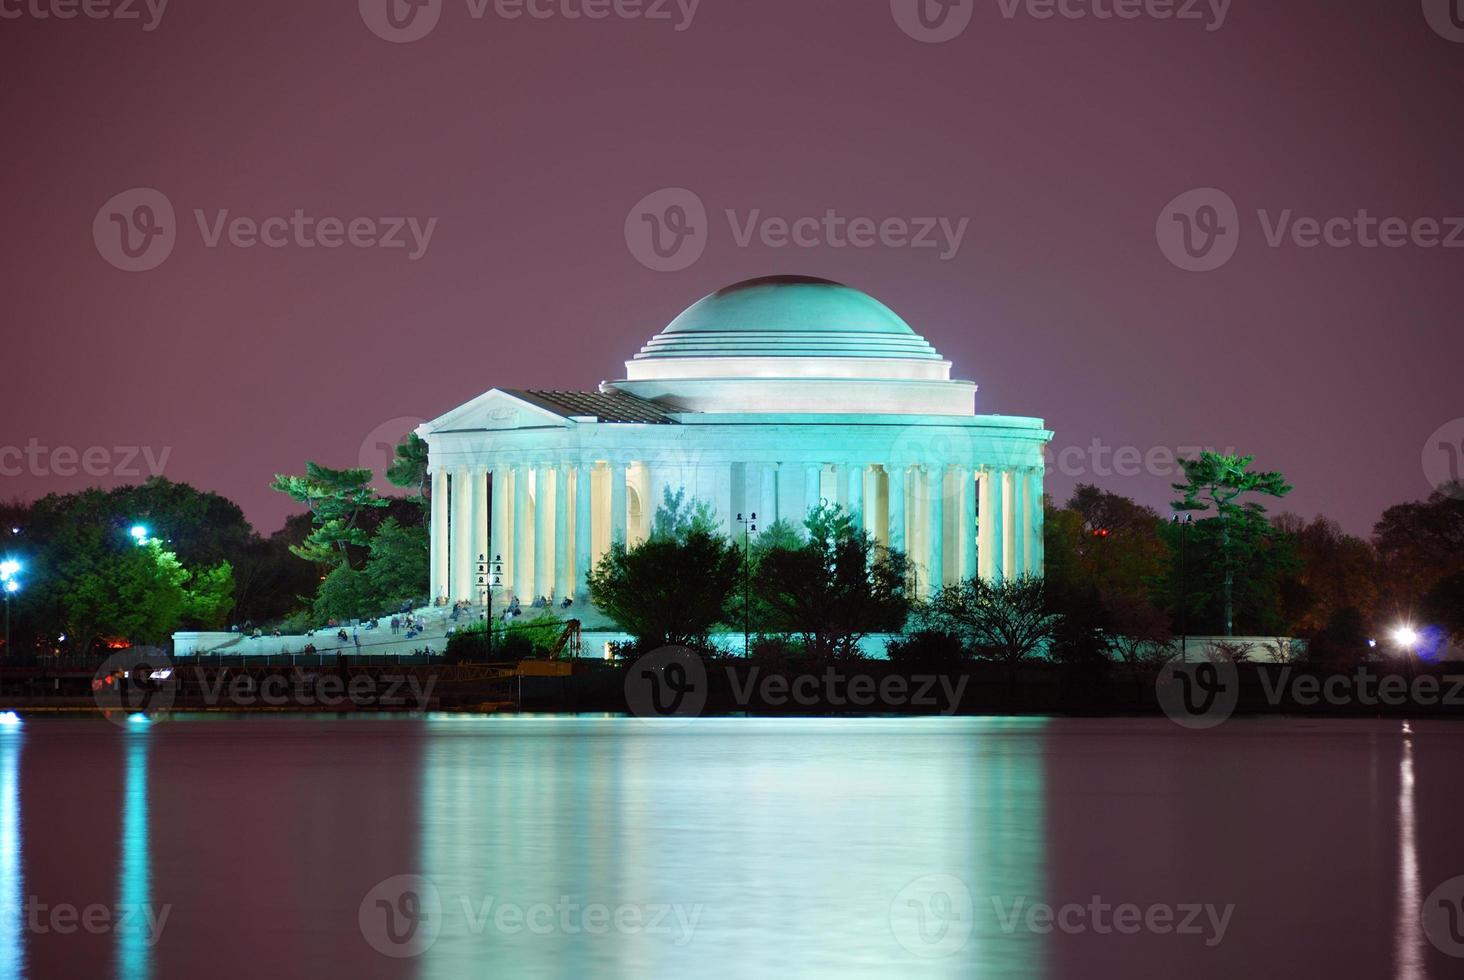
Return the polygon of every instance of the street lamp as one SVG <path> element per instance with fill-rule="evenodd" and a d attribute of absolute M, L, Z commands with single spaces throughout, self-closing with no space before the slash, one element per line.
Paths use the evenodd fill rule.
<path fill-rule="evenodd" d="M 20 590 L 20 584 L 17 576 L 22 569 L 21 563 L 11 558 L 0 562 L 0 585 L 3 585 L 3 591 L 5 607 L 5 644 L 4 651 L 6 658 L 11 655 L 10 606 L 12 596 Z"/>
<path fill-rule="evenodd" d="M 501 555 L 496 555 L 490 563 L 484 554 L 480 554 L 477 561 L 478 587 L 484 609 L 483 616 L 486 636 L 488 660 L 492 661 L 492 617 L 491 602 L 493 590 L 501 585 L 502 561 Z"/>
<path fill-rule="evenodd" d="M 757 517 L 756 513 L 750 513 L 745 516 L 739 512 L 734 520 L 742 526 L 744 534 L 744 657 L 750 656 L 750 562 L 749 535 L 757 531 L 756 523 Z"/>
<path fill-rule="evenodd" d="M 140 546 L 146 543 L 148 536 L 148 529 L 145 525 L 137 524 L 131 527 L 129 532 L 135 544 Z"/>
<path fill-rule="evenodd" d="M 1416 664 L 1415 649 L 1421 638 L 1417 631 L 1408 625 L 1401 625 L 1393 631 L 1392 639 L 1402 650 L 1410 668 L 1410 677 L 1415 673 Z"/>
<path fill-rule="evenodd" d="M 1181 663 L 1187 663 L 1187 625 L 1186 621 L 1188 596 L 1187 589 L 1187 541 L 1189 531 L 1193 524 L 1193 516 L 1186 514 L 1183 522 L 1177 514 L 1172 517 L 1172 524 L 1180 528 L 1180 551 L 1179 614 L 1181 633 Z"/>

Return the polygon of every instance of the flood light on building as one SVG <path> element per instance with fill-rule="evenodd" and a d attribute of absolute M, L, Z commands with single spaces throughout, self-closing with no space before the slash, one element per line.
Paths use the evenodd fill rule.
<path fill-rule="evenodd" d="M 1393 639 L 1399 646 L 1406 650 L 1410 650 L 1419 642 L 1419 634 L 1412 628 L 1408 626 L 1402 626 L 1393 631 Z"/>

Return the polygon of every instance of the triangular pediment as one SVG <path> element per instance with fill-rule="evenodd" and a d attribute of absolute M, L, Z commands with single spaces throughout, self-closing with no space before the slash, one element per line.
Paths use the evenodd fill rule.
<path fill-rule="evenodd" d="M 572 420 L 500 389 L 494 388 L 418 428 L 419 435 L 429 439 L 431 435 L 457 431 L 508 431 L 527 428 L 566 427 L 573 425 Z"/>

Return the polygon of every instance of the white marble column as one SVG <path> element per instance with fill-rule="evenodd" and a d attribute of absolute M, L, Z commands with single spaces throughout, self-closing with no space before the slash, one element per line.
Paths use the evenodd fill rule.
<path fill-rule="evenodd" d="M 556 464 L 555 473 L 554 551 L 554 577 L 556 598 L 562 599 L 566 596 L 572 596 L 574 591 L 573 542 L 569 534 L 570 494 L 570 467 L 566 461 L 561 460 Z"/>
<path fill-rule="evenodd" d="M 777 468 L 775 464 L 763 464 L 758 467 L 759 475 L 759 503 L 757 511 L 760 529 L 765 529 L 773 524 L 778 518 Z"/>
<path fill-rule="evenodd" d="M 806 464 L 805 468 L 804 489 L 804 512 L 800 520 L 807 517 L 809 511 L 819 506 L 821 502 L 821 482 L 822 466 L 818 464 Z"/>
<path fill-rule="evenodd" d="M 848 486 L 847 492 L 848 508 L 853 517 L 855 527 L 862 530 L 868 529 L 870 525 L 865 519 L 864 484 L 865 467 L 861 464 L 847 466 L 847 474 Z"/>
<path fill-rule="evenodd" d="M 552 572 L 551 538 L 553 526 L 553 474 L 551 468 L 542 464 L 534 468 L 534 558 L 533 595 L 535 599 L 548 594 L 553 585 Z"/>
<path fill-rule="evenodd" d="M 969 580 L 978 574 L 977 562 L 978 546 L 976 534 L 977 521 L 976 498 L 976 479 L 972 469 L 963 466 L 956 469 L 956 478 L 960 481 L 961 489 L 959 500 L 961 509 L 960 530 L 960 572 L 962 580 Z"/>
<path fill-rule="evenodd" d="M 512 572 L 512 588 L 514 596 L 523 603 L 532 602 L 533 582 L 531 576 L 532 549 L 534 538 L 533 528 L 529 520 L 529 488 L 531 468 L 525 465 L 519 465 L 514 467 L 513 480 L 513 520 L 514 550 Z"/>
<path fill-rule="evenodd" d="M 890 549 L 908 554 L 906 534 L 906 519 L 905 492 L 906 470 L 905 465 L 885 464 L 885 468 L 888 478 L 888 514 L 887 521 Z"/>
<path fill-rule="evenodd" d="M 452 578 L 450 600 L 472 599 L 473 566 L 472 503 L 471 475 L 467 469 L 461 468 L 453 472 L 451 480 L 452 514 Z"/>
<path fill-rule="evenodd" d="M 488 562 L 490 558 L 487 471 L 479 468 L 473 471 L 471 478 L 472 510 L 472 545 L 470 552 L 472 579 L 472 602 L 482 603 L 491 568 Z M 480 583 L 479 578 L 485 579 Z"/>
<path fill-rule="evenodd" d="M 1028 552 L 1028 570 L 1030 575 L 1041 577 L 1045 574 L 1045 539 L 1044 535 L 1045 513 L 1043 494 L 1043 471 L 1035 467 L 1028 471 L 1028 487 L 1030 514 L 1029 520 L 1030 534 L 1030 542 Z"/>
<path fill-rule="evenodd" d="M 591 468 L 588 463 L 581 462 L 577 468 L 575 492 L 575 529 L 574 595 L 578 604 L 588 601 L 587 577 L 592 565 L 592 519 Z"/>
<path fill-rule="evenodd" d="M 983 488 L 982 503 L 990 508 L 980 515 L 983 534 L 987 547 L 983 550 L 988 552 L 986 574 L 990 581 L 999 582 L 1005 578 L 1007 566 L 1005 539 L 1006 484 L 1004 472 L 998 468 L 990 467 L 983 471 Z"/>
<path fill-rule="evenodd" d="M 430 590 L 429 601 L 434 602 L 448 592 L 450 576 L 450 552 L 449 479 L 447 471 L 439 467 L 432 474 L 430 578 Z"/>
<path fill-rule="evenodd" d="M 1028 560 L 1028 550 L 1030 530 L 1029 511 L 1027 497 L 1028 482 L 1026 468 L 1018 468 L 1012 472 L 1012 500 L 1013 504 L 1011 518 L 1012 576 L 1017 579 L 1029 575 Z"/>
<path fill-rule="evenodd" d="M 945 470 L 943 465 L 936 465 L 929 468 L 925 475 L 927 481 L 928 521 L 927 527 L 928 541 L 928 553 L 926 595 L 933 595 L 944 585 Z"/>
<path fill-rule="evenodd" d="M 612 545 L 617 541 L 623 543 L 627 542 L 626 466 L 623 461 L 611 461 L 609 465 L 610 495 L 610 524 Z"/>

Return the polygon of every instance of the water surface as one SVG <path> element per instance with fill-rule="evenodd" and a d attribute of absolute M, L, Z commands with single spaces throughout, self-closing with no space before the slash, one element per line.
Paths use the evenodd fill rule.
<path fill-rule="evenodd" d="M 1189 733 L 1161 720 L 958 719 L 701 719 L 685 724 L 596 717 L 177 717 L 148 724 L 33 718 L 0 730 L 0 976 L 242 977 L 769 976 L 1029 977 L 1452 976 L 1461 964 L 1430 943 L 1419 925 L 1420 904 L 1441 883 L 1464 872 L 1459 780 L 1464 728 L 1444 722 L 1233 720 L 1215 731 Z M 1146 917 L 1135 932 L 1106 928 L 1121 904 Z M 1047 928 L 1034 906 L 1051 907 L 1063 922 Z"/>

